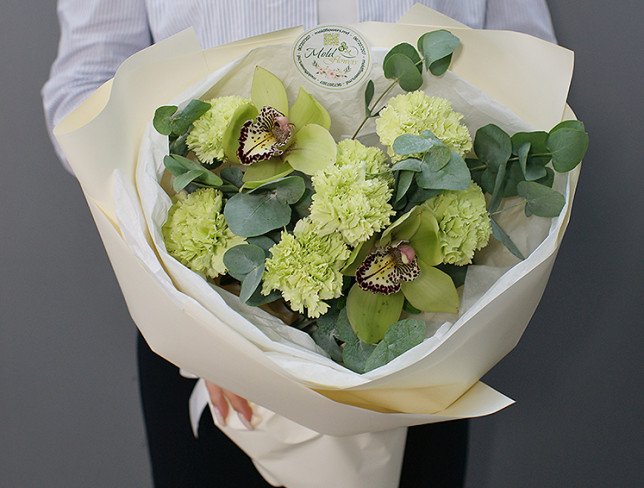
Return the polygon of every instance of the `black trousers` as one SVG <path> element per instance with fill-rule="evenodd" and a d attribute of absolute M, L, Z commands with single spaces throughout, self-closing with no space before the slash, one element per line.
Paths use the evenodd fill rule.
<path fill-rule="evenodd" d="M 249 458 L 215 426 L 208 415 L 203 415 L 199 428 L 199 439 L 194 438 L 189 422 L 188 403 L 195 381 L 180 377 L 177 368 L 151 351 L 140 334 L 137 345 L 140 389 L 155 488 L 265 488 L 270 486 L 257 472 Z M 464 484 L 468 434 L 468 422 L 463 420 L 412 427 L 408 431 L 400 488 L 461 488 Z"/>

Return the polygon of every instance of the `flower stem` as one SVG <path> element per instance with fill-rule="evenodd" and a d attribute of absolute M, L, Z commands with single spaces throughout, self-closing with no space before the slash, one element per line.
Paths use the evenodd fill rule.
<path fill-rule="evenodd" d="M 516 207 L 523 205 L 525 205 L 525 202 L 523 201 L 507 207 L 506 207 L 491 213 L 488 215 L 493 216 L 499 214 Z"/>
<path fill-rule="evenodd" d="M 373 110 L 389 91 L 395 87 L 398 82 L 397 79 L 390 84 L 387 88 L 378 98 L 374 103 L 371 110 L 370 109 L 370 114 L 365 117 L 359 126 L 354 133 L 351 139 L 355 139 L 368 120 L 372 117 Z"/>

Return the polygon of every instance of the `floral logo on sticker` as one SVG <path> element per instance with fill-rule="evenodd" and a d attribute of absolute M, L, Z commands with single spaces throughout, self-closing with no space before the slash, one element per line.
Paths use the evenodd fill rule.
<path fill-rule="evenodd" d="M 293 49 L 293 59 L 300 73 L 308 80 L 316 85 L 332 90 L 342 90 L 358 84 L 363 81 L 370 71 L 371 67 L 371 54 L 366 41 L 358 32 L 350 28 L 341 26 L 321 26 L 304 33 L 295 43 Z"/>

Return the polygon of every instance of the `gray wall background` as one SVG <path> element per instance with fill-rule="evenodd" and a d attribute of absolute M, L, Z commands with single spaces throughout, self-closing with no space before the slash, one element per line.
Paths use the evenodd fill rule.
<path fill-rule="evenodd" d="M 549 2 L 560 43 L 576 51 L 576 71 L 569 101 L 591 133 L 591 147 L 584 166 L 571 222 L 546 293 L 520 345 L 484 379 L 516 400 L 517 404 L 494 416 L 473 421 L 467 486 L 474 488 L 536 487 L 644 487 L 643 374 L 642 366 L 644 277 L 642 200 L 644 113 L 642 53 L 644 4 L 639 0 L 558 0 Z M 58 163 L 45 131 L 39 93 L 55 55 L 58 32 L 54 0 L 3 0 L 0 18 L 0 122 L 2 170 L 0 203 L 0 488 L 63 487 L 151 487 L 136 381 L 134 328 L 78 186 Z"/>

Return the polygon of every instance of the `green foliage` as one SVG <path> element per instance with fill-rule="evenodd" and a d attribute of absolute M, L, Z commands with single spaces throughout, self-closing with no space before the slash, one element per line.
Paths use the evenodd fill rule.
<path fill-rule="evenodd" d="M 271 231 L 288 225 L 291 219 L 291 205 L 297 202 L 304 195 L 305 187 L 303 179 L 297 176 L 291 176 L 271 181 L 259 186 L 248 193 L 239 193 L 231 197 L 227 202 L 224 208 L 224 214 L 231 230 L 236 234 L 243 237 L 251 237 L 263 235 Z"/>
<path fill-rule="evenodd" d="M 257 193 L 269 191 L 280 201 L 289 204 L 296 204 L 304 194 L 306 188 L 305 183 L 303 178 L 299 176 L 287 176 L 263 184 L 253 189 L 248 193 Z"/>
<path fill-rule="evenodd" d="M 419 50 L 423 57 L 427 69 L 435 76 L 439 76 L 445 73 L 449 67 L 454 52 L 460 44 L 460 40 L 450 32 L 445 30 L 439 30 L 426 33 L 419 38 L 417 45 Z"/>
<path fill-rule="evenodd" d="M 474 150 L 479 159 L 486 164 L 488 168 L 495 172 L 508 161 L 512 153 L 512 143 L 509 135 L 496 125 L 489 124 L 477 130 L 474 142 Z"/>
<path fill-rule="evenodd" d="M 552 154 L 552 160 L 554 168 L 559 172 L 567 172 L 575 168 L 582 160 L 587 150 L 589 141 L 588 135 L 583 129 L 583 125 L 579 129 L 580 126 L 574 124 L 575 121 L 567 121 L 552 129 L 548 136 L 547 145 Z"/>
<path fill-rule="evenodd" d="M 373 81 L 369 80 L 366 86 L 365 91 L 364 97 L 365 103 L 365 117 L 371 117 L 372 113 L 369 107 L 374 96 L 375 92 L 375 86 Z"/>
<path fill-rule="evenodd" d="M 427 328 L 425 322 L 421 320 L 411 319 L 405 319 L 397 322 L 391 326 L 380 343 L 371 352 L 364 364 L 365 372 L 375 369 L 384 365 L 414 347 L 423 342 L 425 337 Z"/>
<path fill-rule="evenodd" d="M 422 163 L 419 159 L 413 158 L 409 158 L 398 162 L 393 165 L 391 169 L 393 172 L 398 171 L 407 171 L 418 172 L 422 171 Z"/>
<path fill-rule="evenodd" d="M 543 217 L 553 218 L 559 215 L 565 204 L 565 199 L 562 194 L 548 187 L 535 182 L 520 182 L 517 187 L 518 194 L 526 200 L 525 212 L 527 216 L 535 215 Z"/>
<path fill-rule="evenodd" d="M 164 157 L 164 165 L 169 172 L 174 176 L 173 183 L 173 189 L 178 192 L 185 188 L 189 183 L 195 182 L 203 186 L 220 188 L 224 183 L 221 178 L 202 166 L 201 164 L 179 155 L 172 154 Z"/>
<path fill-rule="evenodd" d="M 446 165 L 437 170 L 435 168 L 441 165 L 433 160 L 438 152 L 431 151 L 427 153 L 423 159 L 424 164 L 421 171 L 416 178 L 416 182 L 420 188 L 431 190 L 460 190 L 468 187 L 471 179 L 470 171 L 462 157 L 455 152 L 451 150 L 449 159 Z"/>
<path fill-rule="evenodd" d="M 289 205 L 278 200 L 271 192 L 257 194 L 239 193 L 228 199 L 224 208 L 224 214 L 231 230 L 236 234 L 243 237 L 249 237 L 262 235 L 272 230 L 286 226 L 291 220 L 291 210 Z"/>
<path fill-rule="evenodd" d="M 265 252 L 261 247 L 251 244 L 243 244 L 230 248 L 224 255 L 224 264 L 229 274 L 234 278 L 242 282 L 245 277 L 255 269 L 263 264 L 265 259 Z"/>
<path fill-rule="evenodd" d="M 239 297 L 242 302 L 248 302 L 255 292 L 259 287 L 264 271 L 264 263 L 266 256 L 264 250 L 260 247 L 250 244 L 242 244 L 229 249 L 224 255 L 223 260 L 227 270 L 230 275 L 241 282 L 241 289 Z"/>
<path fill-rule="evenodd" d="M 189 102 L 183 110 L 179 111 L 177 106 L 163 106 L 156 109 L 153 121 L 153 125 L 160 134 L 170 136 L 176 138 L 186 133 L 190 128 L 193 122 L 207 112 L 210 107 L 209 103 L 194 99 Z"/>
<path fill-rule="evenodd" d="M 492 217 L 491 219 L 492 233 L 495 238 L 500 242 L 514 255 L 519 259 L 524 260 L 525 258 L 521 252 L 508 235 Z"/>
<path fill-rule="evenodd" d="M 397 137 L 394 141 L 392 147 L 393 151 L 398 155 L 403 156 L 407 156 L 420 153 L 424 153 L 431 149 L 434 145 L 434 142 L 425 137 L 411 134 L 404 134 Z"/>
<path fill-rule="evenodd" d="M 239 167 L 235 166 L 230 166 L 223 168 L 220 172 L 220 177 L 226 182 L 234 186 L 239 189 L 243 184 L 243 173 Z"/>
<path fill-rule="evenodd" d="M 403 54 L 395 53 L 387 58 L 383 65 L 384 74 L 387 79 L 396 80 L 400 87 L 405 91 L 409 92 L 414 91 L 421 87 L 423 83 L 422 75 L 418 70 L 415 64 L 410 58 Z"/>
<path fill-rule="evenodd" d="M 396 183 L 395 195 L 394 199 L 394 203 L 398 203 L 400 201 L 404 198 L 412 183 L 415 175 L 413 171 L 405 170 L 399 172 L 398 177 Z"/>

